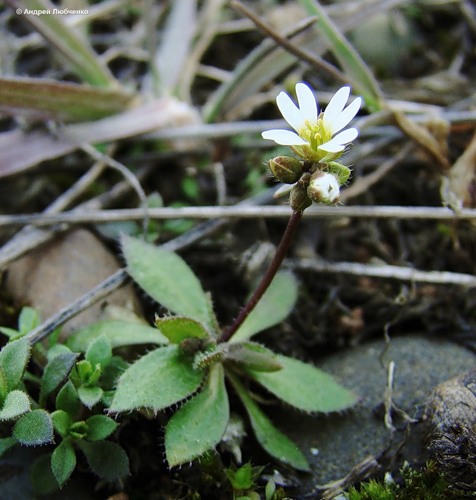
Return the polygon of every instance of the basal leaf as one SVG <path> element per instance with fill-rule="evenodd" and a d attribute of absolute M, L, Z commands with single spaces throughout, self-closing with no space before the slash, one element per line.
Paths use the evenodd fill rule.
<path fill-rule="evenodd" d="M 208 299 L 198 279 L 190 268 L 181 257 L 174 253 L 155 246 L 138 239 L 123 235 L 122 240 L 122 246 L 126 260 L 129 274 L 152 298 L 177 315 L 190 317 L 203 323 L 209 328 L 213 325 L 208 306 Z"/>
<path fill-rule="evenodd" d="M 203 378 L 203 371 L 193 369 L 191 361 L 183 356 L 177 345 L 169 345 L 155 350 L 145 355 L 129 367 L 119 379 L 116 391 L 110 408 L 112 412 L 128 411 L 140 408 L 150 408 L 157 412 L 187 397 L 197 390 Z"/>
<path fill-rule="evenodd" d="M 252 428 L 258 441 L 261 445 L 270 455 L 284 463 L 286 463 L 299 470 L 309 471 L 309 466 L 305 457 L 296 444 L 275 427 L 265 414 L 260 409 L 253 400 L 249 393 L 235 377 L 231 376 L 232 383 L 244 405 L 248 414 Z"/>
<path fill-rule="evenodd" d="M 292 310 L 296 302 L 298 294 L 298 288 L 296 278 L 290 272 L 282 271 L 277 274 L 266 292 L 256 306 L 233 336 L 231 337 L 230 342 L 236 342 L 248 339 L 257 333 L 273 326 L 284 320 Z"/>
<path fill-rule="evenodd" d="M 76 453 L 70 439 L 65 439 L 54 450 L 51 457 L 51 469 L 60 487 L 62 487 L 69 478 L 76 467 Z"/>
<path fill-rule="evenodd" d="M 101 441 L 89 442 L 80 440 L 76 443 L 85 455 L 91 470 L 101 478 L 107 481 L 114 481 L 123 477 L 129 474 L 129 460 L 123 448 L 117 444 L 109 441 Z"/>
<path fill-rule="evenodd" d="M 19 419 L 16 423 L 13 429 L 13 436 L 22 444 L 26 446 L 36 446 L 51 443 L 53 440 L 53 426 L 51 417 L 49 413 L 41 409 L 37 409 L 24 414 Z"/>
<path fill-rule="evenodd" d="M 0 411 L 0 420 L 11 420 L 16 418 L 30 410 L 30 401 L 27 394 L 25 392 L 18 390 L 14 390 L 9 392 Z"/>
<path fill-rule="evenodd" d="M 155 318 L 155 324 L 162 334 L 168 338 L 170 342 L 178 344 L 183 340 L 187 338 L 200 338 L 204 339 L 210 337 L 205 327 L 200 322 L 188 317 L 164 317 L 164 318 Z"/>
<path fill-rule="evenodd" d="M 91 408 L 97 404 L 101 399 L 103 395 L 103 390 L 99 387 L 96 386 L 92 387 L 88 387 L 82 386 L 78 388 L 78 395 L 80 400 L 86 407 Z"/>
<path fill-rule="evenodd" d="M 228 349 L 226 353 L 226 359 L 233 361 L 247 368 L 257 371 L 264 371 L 273 372 L 281 369 L 282 367 L 277 358 L 276 354 L 262 345 L 255 342 L 241 342 L 239 343 L 231 343 L 227 345 Z"/>
<path fill-rule="evenodd" d="M 221 364 L 215 364 L 211 369 L 207 380 L 202 390 L 195 396 L 184 404 L 172 417 L 166 427 L 165 439 L 166 457 L 170 467 L 183 464 L 195 459 L 216 446 L 224 435 L 229 419 L 229 407 L 228 398 L 224 382 L 223 368 Z"/>
<path fill-rule="evenodd" d="M 101 365 L 107 365 L 112 357 L 112 347 L 110 342 L 105 336 L 101 336 L 97 338 L 89 345 L 85 355 L 85 359 L 90 362 L 92 366 Z"/>
<path fill-rule="evenodd" d="M 57 389 L 63 381 L 67 378 L 73 367 L 78 355 L 75 353 L 69 352 L 65 352 L 58 355 L 49 361 L 44 370 L 41 383 L 40 400 L 42 406 L 47 396 Z"/>
<path fill-rule="evenodd" d="M 62 410 L 69 414 L 73 418 L 77 415 L 80 409 L 80 402 L 77 390 L 72 382 L 68 380 L 58 393 L 56 399 L 56 410 Z"/>
<path fill-rule="evenodd" d="M 111 418 L 104 415 L 97 414 L 90 417 L 85 421 L 88 427 L 88 430 L 86 438 L 90 441 L 97 441 L 105 439 L 114 432 L 118 425 L 116 421 Z"/>
<path fill-rule="evenodd" d="M 86 352 L 89 344 L 99 337 L 103 336 L 108 339 L 113 349 L 119 347 L 128 345 L 151 344 L 166 344 L 170 341 L 157 330 L 158 329 L 138 323 L 115 320 L 110 321 L 104 321 L 93 324 L 77 331 L 67 340 L 67 344 L 72 351 L 79 352 Z"/>
<path fill-rule="evenodd" d="M 311 365 L 292 358 L 277 354 L 277 360 L 284 368 L 275 372 L 260 372 L 252 370 L 246 370 L 252 377 L 277 397 L 298 409 L 310 412 L 329 412 L 342 410 L 352 406 L 358 401 L 354 394 L 340 385 L 332 376 Z"/>
<path fill-rule="evenodd" d="M 5 345 L 0 352 L 0 367 L 2 367 L 7 383 L 8 390 L 13 390 L 20 384 L 22 377 L 30 356 L 31 347 L 29 342 L 25 338 L 21 338 Z"/>

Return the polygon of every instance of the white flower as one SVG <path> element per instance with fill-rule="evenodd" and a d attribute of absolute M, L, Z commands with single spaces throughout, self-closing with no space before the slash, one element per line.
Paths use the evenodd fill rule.
<path fill-rule="evenodd" d="M 277 106 L 284 118 L 295 131 L 276 129 L 266 131 L 262 133 L 262 138 L 272 140 L 281 145 L 290 146 L 300 156 L 309 161 L 331 160 L 340 157 L 346 146 L 358 136 L 358 131 L 355 127 L 343 130 L 355 116 L 361 107 L 361 97 L 355 99 L 345 108 L 350 94 L 350 86 L 341 87 L 332 98 L 324 112 L 318 113 L 318 106 L 312 90 L 309 86 L 303 83 L 298 83 L 295 88 L 298 107 L 285 92 L 280 92 L 276 99 Z"/>
<path fill-rule="evenodd" d="M 334 175 L 329 173 L 320 172 L 316 177 L 312 178 L 307 189 L 307 194 L 312 201 L 319 203 L 319 202 L 329 204 L 336 202 L 340 194 L 340 188 L 338 180 Z"/>

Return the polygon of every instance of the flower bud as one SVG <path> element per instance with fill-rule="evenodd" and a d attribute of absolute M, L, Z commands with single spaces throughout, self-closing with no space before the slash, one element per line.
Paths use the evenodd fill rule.
<path fill-rule="evenodd" d="M 285 156 L 279 156 L 269 160 L 269 167 L 271 171 L 275 178 L 281 182 L 288 184 L 292 184 L 296 182 L 300 176 L 303 171 L 303 167 L 302 162 L 293 157 Z"/>
<path fill-rule="evenodd" d="M 297 184 L 292 188 L 290 195 L 290 204 L 293 211 L 298 212 L 302 212 L 308 207 L 312 204 L 312 203 L 307 194 L 305 189 Z"/>
<path fill-rule="evenodd" d="M 329 204 L 335 203 L 338 199 L 340 192 L 339 184 L 337 178 L 332 174 L 318 171 L 312 175 L 307 191 L 308 196 L 313 202 L 320 203 L 318 202 Z"/>

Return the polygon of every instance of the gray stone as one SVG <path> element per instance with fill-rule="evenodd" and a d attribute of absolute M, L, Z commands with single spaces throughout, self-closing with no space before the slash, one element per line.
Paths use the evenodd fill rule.
<path fill-rule="evenodd" d="M 384 424 L 384 404 L 389 361 L 395 362 L 394 383 L 392 398 L 395 405 L 412 417 L 416 416 L 422 408 L 431 390 L 438 384 L 474 367 L 476 357 L 468 350 L 451 342 L 420 336 L 405 336 L 392 339 L 389 348 L 381 358 L 385 347 L 384 341 L 375 341 L 335 355 L 316 363 L 318 367 L 334 375 L 337 380 L 360 396 L 360 402 L 355 408 L 343 414 L 332 414 L 324 416 L 314 416 L 298 414 L 289 409 L 283 409 L 276 413 L 274 420 L 280 428 L 296 442 L 305 453 L 312 465 L 312 474 L 301 478 L 303 490 L 312 491 L 315 487 L 346 476 L 353 467 L 370 455 L 377 457 L 393 444 L 402 440 L 404 435 L 402 420 L 395 419 L 398 430 L 392 433 Z M 403 459 L 412 461 L 424 460 L 421 433 L 412 432 L 399 463 L 394 464 L 398 467 Z"/>

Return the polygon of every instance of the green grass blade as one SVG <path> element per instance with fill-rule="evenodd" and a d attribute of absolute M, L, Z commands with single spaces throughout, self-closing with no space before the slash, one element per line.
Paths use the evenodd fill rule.
<path fill-rule="evenodd" d="M 298 0 L 309 15 L 317 17 L 316 24 L 319 29 L 328 42 L 330 49 L 338 60 L 350 81 L 354 86 L 354 92 L 359 93 L 362 95 L 368 108 L 372 111 L 377 111 L 383 108 L 383 97 L 377 81 L 368 67 L 360 56 L 334 23 L 329 17 L 324 9 L 317 0 Z"/>

